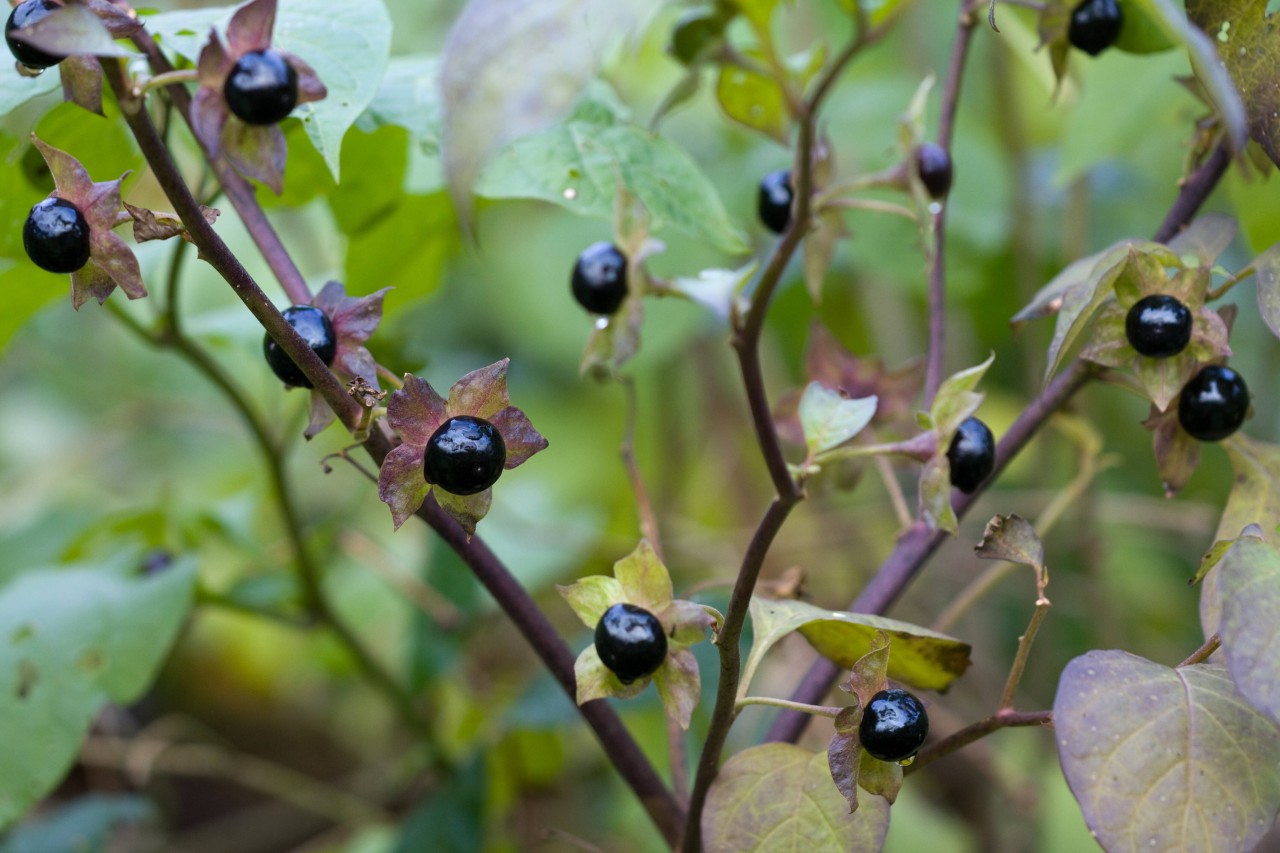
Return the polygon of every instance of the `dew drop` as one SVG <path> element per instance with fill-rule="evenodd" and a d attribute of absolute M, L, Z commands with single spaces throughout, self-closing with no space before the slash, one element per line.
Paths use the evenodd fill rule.
<path fill-rule="evenodd" d="M 563 197 L 567 200 L 571 200 L 575 199 L 577 195 L 577 191 L 572 187 L 564 189 L 563 193 Z"/>
<path fill-rule="evenodd" d="M 596 319 L 595 325 L 597 329 L 602 331 L 609 326 L 609 318 L 605 316 L 601 316 Z"/>
<path fill-rule="evenodd" d="M 942 203 L 935 201 L 928 204 L 928 210 L 931 215 L 936 215 L 940 213 L 942 209 Z"/>

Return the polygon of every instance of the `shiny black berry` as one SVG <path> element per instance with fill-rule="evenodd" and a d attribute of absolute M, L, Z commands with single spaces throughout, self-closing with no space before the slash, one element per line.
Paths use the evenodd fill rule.
<path fill-rule="evenodd" d="M 283 310 L 283 316 L 306 342 L 326 366 L 332 366 L 337 350 L 337 341 L 334 329 L 329 317 L 318 308 L 308 305 L 297 305 Z M 314 387 L 302 371 L 268 333 L 264 338 L 264 354 L 269 365 L 275 374 L 288 385 L 307 388 Z"/>
<path fill-rule="evenodd" d="M 951 485 L 970 495 L 992 472 L 995 459 L 995 443 L 992 433 L 985 423 L 975 417 L 969 417 L 957 428 L 946 455 L 950 463 Z"/>
<path fill-rule="evenodd" d="M 1219 441 L 1233 434 L 1242 424 L 1249 408 L 1250 398 L 1246 383 L 1237 372 L 1225 366 L 1211 365 L 1205 367 L 1182 388 L 1178 408 L 1179 423 L 1188 434 L 1201 441 Z"/>
<path fill-rule="evenodd" d="M 928 733 L 929 726 L 927 713 L 922 702 L 909 692 L 899 689 L 888 689 L 875 694 L 864 709 L 859 729 L 861 746 L 875 758 L 883 761 L 896 762 L 904 761 L 914 756 L 924 742 Z"/>
<path fill-rule="evenodd" d="M 1192 332 L 1192 315 L 1187 306 L 1172 296 L 1161 294 L 1147 296 L 1135 303 L 1128 312 L 1125 324 L 1126 336 L 1130 345 L 1141 355 L 1157 358 L 1162 358 L 1176 355 L 1184 349 L 1190 340 Z"/>
<path fill-rule="evenodd" d="M 944 198 L 950 190 L 953 177 L 953 170 L 951 158 L 947 150 L 933 142 L 924 142 L 915 151 L 915 162 L 918 176 L 929 195 L 936 200 Z"/>
<path fill-rule="evenodd" d="M 595 647 L 602 662 L 625 684 L 650 675 L 661 666 L 667 654 L 667 639 L 660 621 L 649 611 L 629 603 L 619 603 L 611 606 L 602 616 L 595 629 Z"/>
<path fill-rule="evenodd" d="M 618 309 L 627 296 L 627 257 L 614 245 L 607 242 L 597 242 L 587 247 L 579 256 L 573 270 L 571 281 L 572 294 L 582 307 L 595 314 L 610 315 Z"/>
<path fill-rule="evenodd" d="M 1068 30 L 1068 40 L 1072 46 L 1089 54 L 1095 56 L 1115 43 L 1119 37 L 1123 24 L 1123 14 L 1117 0 L 1083 0 L 1072 13 Z"/>
<path fill-rule="evenodd" d="M 790 222 L 794 192 L 792 187 L 790 170 L 778 170 L 765 175 L 759 184 L 758 201 L 758 212 L 760 220 L 767 228 L 775 233 L 782 233 Z"/>
<path fill-rule="evenodd" d="M 39 49 L 16 40 L 12 36 L 13 31 L 33 26 L 61 7 L 50 0 L 25 0 L 15 7 L 8 18 L 5 28 L 6 41 L 11 52 L 18 62 L 29 68 L 42 69 L 54 66 L 63 60 L 65 56 L 47 53 Z"/>
<path fill-rule="evenodd" d="M 298 94 L 297 72 L 279 52 L 268 49 L 248 52 L 238 59 L 227 78 L 224 87 L 224 97 L 231 112 L 246 123 L 254 125 L 269 125 L 279 122 L 289 115 L 297 104 Z"/>
<path fill-rule="evenodd" d="M 506 445 L 499 431 L 488 421 L 472 416 L 456 416 L 445 421 L 431 436 L 425 450 L 424 474 L 426 481 L 456 495 L 469 495 L 479 493 L 493 485 L 502 473 L 506 459 Z"/>
<path fill-rule="evenodd" d="M 72 203 L 61 198 L 49 197 L 32 207 L 23 229 L 23 243 L 27 254 L 37 266 L 52 273 L 72 273 L 84 267 L 90 257 L 90 228 L 82 212 Z"/>

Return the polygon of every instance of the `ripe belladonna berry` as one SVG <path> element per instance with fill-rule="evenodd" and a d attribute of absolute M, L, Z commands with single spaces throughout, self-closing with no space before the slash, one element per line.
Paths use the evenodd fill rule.
<path fill-rule="evenodd" d="M 995 459 L 995 442 L 991 432 L 984 422 L 975 417 L 969 417 L 957 428 L 946 455 L 950 463 L 950 477 L 952 485 L 967 494 L 971 494 L 992 472 Z"/>
<path fill-rule="evenodd" d="M 600 619 L 595 630 L 595 647 L 602 662 L 625 684 L 650 675 L 661 666 L 667 654 L 667 639 L 660 621 L 649 611 L 628 603 L 619 603 L 611 606 Z"/>
<path fill-rule="evenodd" d="M 864 709 L 859 728 L 861 746 L 873 757 L 883 761 L 900 762 L 909 759 L 917 753 L 927 737 L 929 726 L 927 713 L 922 702 L 912 694 L 902 689 L 887 689 L 879 692 L 873 696 Z"/>
<path fill-rule="evenodd" d="M 502 473 L 506 459 L 506 445 L 499 431 L 489 422 L 480 418 L 466 415 L 449 418 L 431 435 L 425 450 L 424 473 L 426 481 L 456 495 L 469 495 L 481 492 L 493 485 Z"/>
<path fill-rule="evenodd" d="M 925 142 L 916 148 L 915 159 L 917 174 L 930 197 L 936 200 L 942 199 L 950 192 L 953 176 L 953 170 L 951 158 L 946 149 L 932 142 Z"/>
<path fill-rule="evenodd" d="M 72 273 L 84 267 L 90 256 L 90 228 L 82 212 L 71 202 L 55 197 L 48 197 L 32 207 L 23 229 L 23 243 L 27 254 L 36 265 L 47 271 L 55 273 Z"/>
<path fill-rule="evenodd" d="M 579 256 L 573 270 L 571 281 L 572 294 L 584 309 L 596 314 L 611 315 L 618 309 L 627 296 L 627 258 L 615 245 L 601 241 L 588 246 Z"/>
<path fill-rule="evenodd" d="M 282 312 L 284 317 L 306 342 L 326 366 L 331 366 L 337 352 L 337 341 L 334 329 L 329 317 L 319 308 L 309 305 L 295 305 Z M 264 338 L 264 354 L 269 365 L 275 374 L 288 385 L 307 388 L 314 387 L 301 370 L 279 344 L 268 333 Z"/>
<path fill-rule="evenodd" d="M 5 28 L 6 41 L 10 51 L 20 64 L 33 69 L 46 69 L 61 62 L 66 56 L 47 53 L 39 49 L 14 39 L 11 34 L 16 30 L 33 26 L 61 7 L 50 0 L 25 0 L 14 8 L 7 20 Z"/>
<path fill-rule="evenodd" d="M 1176 355 L 1184 349 L 1190 340 L 1192 332 L 1192 316 L 1188 307 L 1173 296 L 1162 294 L 1153 294 L 1145 297 L 1134 304 L 1127 314 L 1125 325 L 1127 339 L 1131 346 L 1143 356 L 1162 358 Z"/>
<path fill-rule="evenodd" d="M 239 58 L 231 70 L 224 84 L 224 97 L 231 112 L 246 123 L 254 125 L 268 125 L 278 123 L 291 113 L 298 101 L 298 81 L 297 72 L 278 51 L 267 49 L 247 52 Z"/>
<path fill-rule="evenodd" d="M 791 217 L 791 209 L 794 197 L 791 170 L 778 170 L 765 175 L 759 184 L 758 201 L 758 212 L 760 220 L 769 230 L 780 234 L 787 228 Z"/>
<path fill-rule="evenodd" d="M 1246 383 L 1236 371 L 1221 365 L 1210 365 L 1205 367 L 1184 386 L 1181 392 L 1178 407 L 1178 422 L 1188 434 L 1201 441 L 1221 441 L 1236 432 L 1242 424 L 1249 408 L 1250 398 Z"/>
<path fill-rule="evenodd" d="M 1068 40 L 1072 46 L 1089 54 L 1095 56 L 1115 43 L 1119 37 L 1123 24 L 1123 14 L 1117 0 L 1085 0 L 1077 5 L 1072 13 L 1068 30 Z"/>

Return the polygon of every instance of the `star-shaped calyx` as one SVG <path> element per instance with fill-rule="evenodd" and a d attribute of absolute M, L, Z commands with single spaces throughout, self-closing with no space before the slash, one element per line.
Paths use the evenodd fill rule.
<path fill-rule="evenodd" d="M 652 679 L 668 714 L 686 730 L 700 694 L 700 677 L 697 661 L 689 647 L 705 639 L 707 628 L 721 621 L 715 611 L 691 601 L 674 599 L 670 575 L 650 543 L 643 539 L 632 553 L 615 563 L 613 576 L 588 576 L 569 586 L 557 586 L 559 592 L 586 626 L 596 631 L 596 642 L 581 653 L 575 664 L 577 704 L 608 697 L 626 699 L 640 694 Z M 639 656 L 647 656 L 659 634 L 655 629 L 653 637 L 639 636 L 646 620 L 656 620 L 661 632 L 662 661 L 637 678 L 626 677 Z M 607 627 L 618 606 L 627 610 L 626 633 L 609 634 Z M 617 649 L 618 644 L 638 640 L 649 648 Z M 602 657 L 602 653 L 610 658 L 613 669 Z"/>
<path fill-rule="evenodd" d="M 389 397 L 387 421 L 402 439 L 402 444 L 391 451 L 382 464 L 379 480 L 379 496 L 390 508 L 396 529 L 419 508 L 432 491 L 437 502 L 470 536 L 490 508 L 493 484 L 504 470 L 513 469 L 547 446 L 547 440 L 538 433 L 521 410 L 510 405 L 506 382 L 508 359 L 466 374 L 452 386 L 447 399 L 438 394 L 427 381 L 406 373 L 404 386 Z"/>
<path fill-rule="evenodd" d="M 214 30 L 201 52 L 197 68 L 200 86 L 193 101 L 191 111 L 193 131 L 212 159 L 223 153 L 239 172 L 263 183 L 279 194 L 282 190 L 286 153 L 285 137 L 277 124 L 298 105 L 323 99 L 328 92 L 312 68 L 298 56 L 270 47 L 276 12 L 277 0 L 254 0 L 237 11 L 227 27 L 227 43 L 225 47 Z"/>
<path fill-rule="evenodd" d="M 364 297 L 349 297 L 339 282 L 329 281 L 310 303 L 327 317 L 331 325 L 336 346 L 330 367 L 338 377 L 350 386 L 352 382 L 361 381 L 361 387 L 373 390 L 378 388 L 377 365 L 368 349 L 364 346 L 381 321 L 385 294 L 392 288 L 384 288 Z M 333 411 L 319 391 L 311 389 L 310 421 L 304 435 L 310 440 L 336 419 Z"/>
<path fill-rule="evenodd" d="M 92 297 L 102 304 L 118 284 L 131 300 L 147 296 L 136 258 L 127 244 L 111 230 L 118 225 L 132 221 L 132 217 L 122 211 L 120 184 L 129 173 L 114 181 L 94 183 L 80 162 L 65 152 L 48 145 L 33 135 L 32 142 L 44 158 L 54 179 L 55 189 L 48 198 L 33 207 L 24 230 L 24 240 L 29 256 L 46 269 L 52 268 L 41 261 L 42 244 L 48 245 L 48 240 L 68 241 L 72 232 L 87 242 L 87 259 L 81 246 L 76 260 L 58 267 L 57 271 L 71 273 L 73 307 L 77 309 Z"/>

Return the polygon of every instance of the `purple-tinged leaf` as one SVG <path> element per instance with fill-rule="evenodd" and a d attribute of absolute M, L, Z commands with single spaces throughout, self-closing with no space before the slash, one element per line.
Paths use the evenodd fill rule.
<path fill-rule="evenodd" d="M 1242 536 L 1228 551 L 1218 570 L 1218 591 L 1222 598 L 1221 642 L 1226 665 L 1240 693 L 1255 707 L 1276 723 L 1280 723 L 1280 657 L 1275 654 L 1280 637 L 1280 550 L 1258 536 Z"/>
<path fill-rule="evenodd" d="M 835 786 L 847 803 L 849 814 L 858 809 L 858 777 L 862 762 L 859 733 L 862 710 L 860 704 L 843 708 L 833 721 L 835 731 L 827 747 L 828 767 Z"/>
<path fill-rule="evenodd" d="M 165 240 L 177 236 L 187 237 L 186 228 L 176 214 L 151 210 L 124 203 L 123 207 L 133 221 L 133 234 L 135 242 L 140 243 L 155 240 Z M 201 212 L 205 221 L 212 225 L 220 214 L 217 209 L 201 206 Z"/>
<path fill-rule="evenodd" d="M 85 6 L 71 5 L 57 9 L 31 26 L 15 30 L 8 36 L 19 42 L 56 56 L 86 55 L 104 57 L 129 57 L 137 55 L 117 44 L 114 37 L 100 19 Z"/>
<path fill-rule="evenodd" d="M 707 629 L 718 624 L 723 618 L 708 610 L 707 606 L 686 600 L 673 600 L 667 607 L 654 613 L 667 630 L 669 647 L 674 648 L 687 647 L 703 641 L 706 637 Z"/>
<path fill-rule="evenodd" d="M 94 114 L 104 115 L 102 103 L 102 68 L 97 58 L 89 55 L 68 56 L 59 64 L 64 100 L 73 103 Z"/>
<path fill-rule="evenodd" d="M 321 80 L 315 70 L 301 58 L 291 53 L 284 51 L 280 51 L 282 56 L 296 72 L 298 93 L 297 104 L 304 104 L 322 100 L 328 96 L 327 88 Z"/>
<path fill-rule="evenodd" d="M 509 406 L 492 417 L 490 421 L 503 437 L 507 453 L 504 465 L 507 470 L 517 467 L 548 446 L 547 439 L 536 430 L 523 412 L 515 407 Z"/>
<path fill-rule="evenodd" d="M 1261 317 L 1275 336 L 1280 337 L 1280 242 L 1268 248 L 1252 262 L 1257 278 L 1257 298 Z"/>
<path fill-rule="evenodd" d="M 695 656 L 687 649 L 669 651 L 666 661 L 653 675 L 655 685 L 667 716 L 676 721 L 683 730 L 687 730 L 700 697 L 701 687 L 699 668 Z"/>
<path fill-rule="evenodd" d="M 223 126 L 221 142 L 222 152 L 239 173 L 248 178 L 261 182 L 278 195 L 282 193 L 287 154 L 285 137 L 278 125 L 250 125 L 233 116 L 229 116 Z"/>
<path fill-rule="evenodd" d="M 849 676 L 839 685 L 840 689 L 856 697 L 860 708 L 865 707 L 876 694 L 888 688 L 888 669 L 891 658 L 890 639 L 884 631 L 876 631 L 872 638 L 867 652 L 851 664 Z"/>
<path fill-rule="evenodd" d="M 1172 238 L 1168 243 L 1170 249 L 1185 260 L 1189 255 L 1196 259 L 1200 267 L 1207 269 L 1212 267 L 1222 252 L 1229 246 L 1236 236 L 1238 226 L 1235 218 L 1223 213 L 1210 212 L 1200 215 L 1182 231 Z"/>
<path fill-rule="evenodd" d="M 34 146 L 39 150 L 47 164 L 58 188 L 57 195 L 75 203 L 82 203 L 87 196 L 94 191 L 94 184 L 88 173 L 80 162 L 68 153 L 47 144 L 32 133 L 31 140 Z"/>
<path fill-rule="evenodd" d="M 72 0 L 77 4 L 88 8 L 99 20 L 114 38 L 126 38 L 138 32 L 144 25 L 133 10 L 116 4 L 108 0 Z"/>
<path fill-rule="evenodd" d="M 1096 840 L 1107 850 L 1178 850 L 1249 851 L 1271 827 L 1280 805 L 1280 729 L 1241 698 L 1226 669 L 1209 663 L 1172 669 L 1120 651 L 1093 651 L 1070 662 L 1062 674 L 1053 710 L 1060 760 L 1068 783 Z"/>
<path fill-rule="evenodd" d="M 394 528 L 398 529 L 422 504 L 432 487 L 425 481 L 423 445 L 415 445 L 407 443 L 393 449 L 384 460 L 380 470 L 378 486 L 380 500 L 388 505 L 392 513 Z"/>
<path fill-rule="evenodd" d="M 77 310 L 91 299 L 96 299 L 99 304 L 103 303 L 116 286 L 115 282 L 107 272 L 91 258 L 85 266 L 71 274 L 72 307 Z"/>
<path fill-rule="evenodd" d="M 493 490 L 489 488 L 471 495 L 455 495 L 437 487 L 433 489 L 433 495 L 440 507 L 457 522 L 467 535 L 468 539 L 474 535 L 477 525 L 488 513 L 491 507 Z"/>
<path fill-rule="evenodd" d="M 505 358 L 495 363 L 464 375 L 450 389 L 448 400 L 448 410 L 451 416 L 468 415 L 489 420 L 510 405 L 506 379 L 509 359 Z"/>
<path fill-rule="evenodd" d="M 608 576 L 596 575 L 583 578 L 569 586 L 557 585 L 557 590 L 587 628 L 594 630 L 607 609 L 615 604 L 627 601 L 622 586 L 617 579 Z"/>
<path fill-rule="evenodd" d="M 889 819 L 888 803 L 877 797 L 866 798 L 857 811 L 849 814 L 847 801 L 832 784 L 827 754 L 784 743 L 771 743 L 745 749 L 726 761 L 709 791 L 701 827 L 707 853 L 880 853 L 887 835 Z"/>
<path fill-rule="evenodd" d="M 434 432 L 447 418 L 445 400 L 424 380 L 411 374 L 405 374 L 403 387 L 392 393 L 389 400 L 387 419 L 389 424 L 407 445 L 416 445 L 420 455 Z"/>
<path fill-rule="evenodd" d="M 318 390 L 313 389 L 310 398 L 308 424 L 304 431 L 304 438 L 309 441 L 330 425 L 336 421 L 336 415 L 323 396 Z M 337 357 L 335 357 L 335 366 L 337 363 Z"/>
<path fill-rule="evenodd" d="M 339 282 L 331 281 L 325 284 L 312 303 L 329 316 L 337 332 L 350 340 L 363 342 L 369 339 L 381 321 L 383 312 L 383 300 L 391 287 L 386 287 L 364 297 L 347 297 L 343 286 Z"/>
<path fill-rule="evenodd" d="M 982 559 L 1003 560 L 1036 568 L 1044 566 L 1044 547 L 1033 526 L 1018 514 L 1005 516 L 996 515 L 987 524 L 982 540 L 975 548 L 975 555 Z"/>
<path fill-rule="evenodd" d="M 622 585 L 624 600 L 642 607 L 656 614 L 667 607 L 673 599 L 673 589 L 670 575 L 650 543 L 642 539 L 630 554 L 616 562 L 614 566 L 614 576 Z"/>
<path fill-rule="evenodd" d="M 91 232 L 91 257 L 131 299 L 144 298 L 147 294 L 136 257 L 128 245 L 119 237 L 109 231 L 96 230 Z"/>
<path fill-rule="evenodd" d="M 227 39 L 232 54 L 237 56 L 250 51 L 267 49 L 271 46 L 271 38 L 276 16 L 277 0 L 253 0 L 236 11 L 227 27 Z"/>
<path fill-rule="evenodd" d="M 1197 467 L 1200 459 L 1200 443 L 1184 431 L 1178 423 L 1176 410 L 1170 409 L 1162 412 L 1153 405 L 1149 417 L 1142 424 L 1153 433 L 1153 449 L 1156 463 L 1166 497 L 1172 497 L 1184 488 Z"/>
<path fill-rule="evenodd" d="M 221 152 L 221 139 L 224 128 L 230 117 L 229 109 L 220 93 L 212 89 L 202 86 L 194 95 L 191 108 L 192 132 L 211 158 L 216 158 Z"/>

